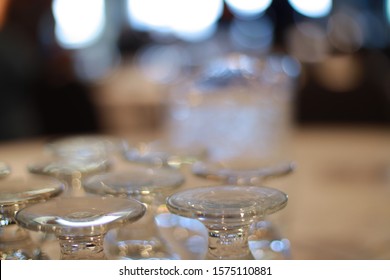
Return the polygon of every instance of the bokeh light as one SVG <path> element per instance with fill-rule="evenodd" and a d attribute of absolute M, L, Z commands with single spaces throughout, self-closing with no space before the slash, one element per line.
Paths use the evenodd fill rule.
<path fill-rule="evenodd" d="M 288 0 L 288 1 L 293 8 L 299 13 L 305 16 L 315 18 L 327 16 L 330 12 L 332 8 L 333 4 L 333 0 L 314 0 L 316 1 L 310 0 Z"/>
<path fill-rule="evenodd" d="M 240 17 L 252 17 L 257 16 L 264 12 L 271 4 L 273 0 L 248 0 L 244 1 L 238 0 L 225 0 L 226 3 L 230 10 L 235 16 Z"/>
<path fill-rule="evenodd" d="M 230 25 L 229 34 L 231 40 L 236 49 L 246 51 L 250 51 L 259 53 L 263 53 L 267 51 L 271 48 L 273 41 L 274 24 L 267 16 L 263 16 L 259 18 L 251 20 L 234 19 Z"/>
<path fill-rule="evenodd" d="M 344 52 L 352 52 L 356 51 L 361 48 L 363 44 L 364 38 L 363 30 L 361 24 L 358 19 L 359 14 L 352 11 L 343 10 L 333 14 L 330 18 L 328 24 L 328 38 L 333 47 L 338 50 Z"/>
<path fill-rule="evenodd" d="M 54 0 L 52 7 L 53 14 L 55 19 L 55 30 L 56 38 L 61 46 L 65 48 L 82 48 L 90 45 L 97 41 L 103 32 L 105 24 L 105 7 L 104 0 L 85 0 L 81 1 L 75 0 Z"/>
<path fill-rule="evenodd" d="M 172 45 L 159 45 L 155 44 L 153 45 L 147 46 L 141 49 L 137 52 L 136 59 L 137 64 L 144 75 L 149 79 L 155 82 L 165 84 L 176 82 L 180 77 L 184 76 L 184 69 L 189 59 L 187 54 L 184 49 L 178 46 Z"/>
<path fill-rule="evenodd" d="M 313 22 L 305 21 L 295 25 L 288 31 L 287 38 L 287 48 L 290 54 L 297 58 L 300 61 L 306 63 L 315 63 L 323 61 L 327 57 L 330 52 L 330 45 L 327 36 L 326 30 L 321 26 Z"/>
<path fill-rule="evenodd" d="M 157 32 L 171 34 L 186 41 L 197 41 L 206 39 L 214 33 L 215 29 L 215 25 L 217 21 L 222 14 L 223 8 L 223 0 L 168 0 L 164 1 L 154 0 L 127 0 L 127 10 L 129 22 L 132 27 L 137 30 Z"/>

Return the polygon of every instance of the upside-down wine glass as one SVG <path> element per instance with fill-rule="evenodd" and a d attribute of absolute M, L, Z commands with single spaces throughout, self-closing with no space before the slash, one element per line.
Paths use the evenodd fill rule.
<path fill-rule="evenodd" d="M 92 134 L 88 135 L 82 135 L 66 136 L 50 140 L 44 146 L 46 151 L 55 156 L 64 158 L 75 158 L 79 159 L 94 158 L 98 157 L 103 158 L 109 158 L 120 154 L 122 150 L 126 148 L 126 143 L 123 139 L 112 136 L 106 135 L 94 135 Z"/>
<path fill-rule="evenodd" d="M 145 216 L 135 223 L 109 232 L 106 241 L 108 250 L 111 256 L 122 259 L 178 259 L 160 235 L 155 219 L 157 209 L 165 200 L 166 196 L 179 187 L 184 183 L 184 177 L 178 170 L 169 168 L 154 168 L 138 166 L 127 170 L 95 175 L 86 179 L 83 184 L 86 192 L 105 196 L 106 195 L 133 198 L 145 204 L 147 209 Z"/>
<path fill-rule="evenodd" d="M 208 230 L 208 250 L 206 259 L 255 259 L 255 255 L 251 252 L 248 239 L 249 235 L 249 228 L 252 223 L 263 219 L 267 216 L 280 210 L 287 205 L 287 195 L 279 190 L 265 187 L 249 186 L 240 186 L 220 185 L 222 186 L 200 187 L 185 190 L 175 193 L 167 198 L 167 204 L 168 210 L 177 215 L 197 219 L 203 223 Z"/>
<path fill-rule="evenodd" d="M 46 257 L 41 251 L 38 244 L 35 243 L 31 237 L 30 233 L 16 224 L 15 217 L 16 213 L 27 206 L 43 202 L 59 195 L 64 190 L 64 185 L 59 181 L 52 178 L 35 176 L 30 178 L 8 178 L 0 181 L 0 255 L 1 259 L 45 259 Z"/>
<path fill-rule="evenodd" d="M 129 145 L 123 151 L 124 159 L 130 162 L 157 167 L 165 167 L 180 168 L 186 165 L 190 165 L 199 160 L 207 158 L 207 151 L 204 147 L 193 145 L 190 147 L 181 147 L 178 145 L 174 145 L 174 146 L 163 140 L 155 140 L 157 141 L 145 142 L 140 142 L 136 145 Z"/>
<path fill-rule="evenodd" d="M 128 223 L 131 223 L 141 218 L 145 211 L 144 205 L 135 200 L 128 199 L 101 197 L 62 197 L 43 203 L 30 206 L 23 209 L 17 213 L 15 218 L 18 224 L 27 229 L 35 231 L 42 231 L 48 233 L 54 233 L 57 237 L 59 241 L 61 249 L 61 255 L 60 259 L 74 260 L 85 259 L 107 259 L 104 250 L 104 237 L 107 231 L 113 228 L 122 226 Z"/>
<path fill-rule="evenodd" d="M 44 146 L 46 151 L 49 151 L 49 156 L 37 160 L 28 165 L 28 169 L 31 173 L 52 176 L 56 177 L 65 181 L 68 186 L 63 196 L 83 196 L 84 192 L 80 182 L 84 176 L 107 171 L 112 165 L 112 159 L 115 155 L 119 155 L 121 150 L 124 149 L 124 141 L 118 138 L 100 135 L 78 135 L 59 138 L 48 142 Z"/>
<path fill-rule="evenodd" d="M 27 168 L 30 173 L 49 176 L 57 178 L 65 182 L 66 188 L 62 196 L 84 196 L 85 194 L 81 185 L 82 178 L 89 175 L 101 172 L 106 172 L 111 166 L 111 165 L 107 158 L 88 158 L 84 159 L 50 157 L 48 158 L 41 158 L 36 160 L 28 165 Z"/>
<path fill-rule="evenodd" d="M 192 171 L 194 175 L 204 178 L 219 182 L 221 184 L 229 184 L 250 186 L 260 186 L 266 181 L 267 183 L 270 179 L 282 177 L 288 175 L 294 171 L 296 167 L 294 162 L 282 164 L 275 166 L 264 167 L 256 169 L 227 169 L 222 167 L 222 165 L 216 167 L 215 163 L 199 162 L 192 164 Z M 289 239 L 285 237 L 282 229 L 285 225 L 281 225 L 281 218 L 278 214 L 254 223 L 251 225 L 250 232 L 250 236 L 252 240 L 251 245 L 257 253 L 258 258 L 269 259 L 289 259 L 291 256 Z"/>

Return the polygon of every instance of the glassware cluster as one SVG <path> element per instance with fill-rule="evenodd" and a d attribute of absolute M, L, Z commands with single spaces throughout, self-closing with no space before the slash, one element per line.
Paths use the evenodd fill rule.
<path fill-rule="evenodd" d="M 25 165 L 31 178 L 24 181 L 13 180 L 11 170 L 5 163 L 0 163 L 1 241 L 1 259 L 33 259 L 48 258 L 40 247 L 49 239 L 54 240 L 59 248 L 58 259 L 259 259 L 275 258 L 270 255 L 258 253 L 264 249 L 264 241 L 281 240 L 273 233 L 274 226 L 268 220 L 268 216 L 283 209 L 287 205 L 288 195 L 277 189 L 263 186 L 266 179 L 287 175 L 296 168 L 286 151 L 290 126 L 291 104 L 295 62 L 286 56 L 273 56 L 261 60 L 241 54 L 233 54 L 213 62 L 190 79 L 175 87 L 169 100 L 169 115 L 164 132 L 158 140 L 135 143 L 109 135 L 80 135 L 53 139 L 44 145 L 41 157 Z M 266 232 L 257 239 L 250 232 L 254 229 Z M 43 235 L 37 242 L 31 238 L 34 231 Z M 195 246 L 197 254 L 186 254 Z M 287 258 L 285 254 L 276 258 Z"/>

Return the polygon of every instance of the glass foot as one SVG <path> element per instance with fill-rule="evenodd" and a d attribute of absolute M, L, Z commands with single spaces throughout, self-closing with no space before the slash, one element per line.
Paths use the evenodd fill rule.
<path fill-rule="evenodd" d="M 103 195 L 109 195 L 123 197 L 134 198 L 143 203 L 147 206 L 147 210 L 143 218 L 136 222 L 127 226 L 121 228 L 109 234 L 107 246 L 111 256 L 122 259 L 177 259 L 177 256 L 170 249 L 166 241 L 162 239 L 159 230 L 155 220 L 156 210 L 163 202 L 167 194 L 181 186 L 184 182 L 184 176 L 177 169 L 165 168 L 135 167 L 126 171 L 107 173 L 93 176 L 85 180 L 84 185 L 85 192 Z"/>
<path fill-rule="evenodd" d="M 153 166 L 162 167 L 166 166 L 178 168 L 184 164 L 192 164 L 198 160 L 204 159 L 207 155 L 207 152 L 205 148 L 199 147 L 194 146 L 190 148 L 181 148 L 176 146 L 174 147 L 168 144 L 161 141 L 153 141 L 155 142 L 143 143 L 139 143 L 137 146 L 129 148 L 125 150 L 124 155 L 125 159 L 131 162 L 149 165 Z"/>
<path fill-rule="evenodd" d="M 55 179 L 36 176 L 28 178 L 13 178 L 0 181 L 0 204 L 1 208 L 0 223 L 0 255 L 1 259 L 44 259 L 46 258 L 39 248 L 39 244 L 33 240 L 29 232 L 18 226 L 15 219 L 15 214 L 19 211 L 27 206 L 45 201 L 59 195 L 64 190 L 64 185 Z"/>
<path fill-rule="evenodd" d="M 181 186 L 185 180 L 184 176 L 178 170 L 167 168 L 165 168 L 131 167 L 133 168 L 124 171 L 112 172 L 102 174 L 98 174 L 85 179 L 83 185 L 84 189 L 89 193 L 92 193 L 101 195 L 130 196 L 136 196 L 140 199 L 149 195 L 157 195 L 165 192 L 169 192 Z"/>
<path fill-rule="evenodd" d="M 119 154 L 125 147 L 125 141 L 121 139 L 114 137 L 102 135 L 78 135 L 76 136 L 71 136 L 54 139 L 46 143 L 45 147 L 52 155 L 63 158 L 84 159 L 100 157 L 108 157 L 113 154 Z"/>
<path fill-rule="evenodd" d="M 251 167 L 249 168 L 231 167 L 227 166 L 222 163 L 218 162 L 209 162 L 199 161 L 194 163 L 192 167 L 192 173 L 198 176 L 227 183 L 227 184 L 250 185 L 255 185 L 261 183 L 262 181 L 271 177 L 278 177 L 286 175 L 294 171 L 295 167 L 295 163 L 289 162 L 277 164 L 255 168 Z"/>
<path fill-rule="evenodd" d="M 28 165 L 28 169 L 30 173 L 49 176 L 63 180 L 66 184 L 66 188 L 62 196 L 69 196 L 80 197 L 85 195 L 84 191 L 81 185 L 81 179 L 85 176 L 107 171 L 111 166 L 111 162 L 105 158 L 87 158 L 83 159 L 79 158 L 72 158 L 46 158 L 38 160 Z"/>
<path fill-rule="evenodd" d="M 255 259 L 249 248 L 248 240 L 250 225 L 256 221 L 262 220 L 267 216 L 284 208 L 287 203 L 287 195 L 280 191 L 272 188 L 249 186 L 230 186 L 223 186 L 203 187 L 190 189 L 175 193 L 167 198 L 167 204 L 168 210 L 174 214 L 185 217 L 197 219 L 203 223 L 208 230 L 208 253 L 206 258 L 211 259 Z"/>
<path fill-rule="evenodd" d="M 22 227 L 31 230 L 55 234 L 59 241 L 61 249 L 61 259 L 105 259 L 103 244 L 104 236 L 108 230 L 134 222 L 143 216 L 145 212 L 145 206 L 137 201 L 129 199 L 96 197 L 75 197 L 73 198 L 61 198 L 38 204 L 27 207 L 18 212 L 15 218 Z"/>
<path fill-rule="evenodd" d="M 28 165 L 28 169 L 31 173 L 43 175 L 48 175 L 56 177 L 75 176 L 78 174 L 82 175 L 89 174 L 97 172 L 103 172 L 108 170 L 110 166 L 110 162 L 104 158 L 90 158 L 86 159 L 66 158 L 44 158 L 37 161 Z"/>

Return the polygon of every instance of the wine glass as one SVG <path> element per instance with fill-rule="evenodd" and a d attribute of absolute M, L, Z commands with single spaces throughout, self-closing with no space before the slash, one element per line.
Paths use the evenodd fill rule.
<path fill-rule="evenodd" d="M 126 142 L 123 139 L 112 136 L 87 134 L 88 135 L 80 135 L 66 136 L 53 139 L 49 141 L 44 145 L 45 151 L 48 151 L 49 156 L 35 161 L 28 166 L 29 171 L 33 173 L 55 176 L 64 180 L 67 182 L 68 188 L 65 195 L 82 196 L 84 195 L 81 185 L 81 179 L 83 176 L 106 171 L 112 166 L 116 156 L 120 155 L 122 150 L 125 149 Z"/>
<path fill-rule="evenodd" d="M 207 152 L 205 148 L 200 146 L 194 145 L 190 147 L 181 147 L 178 145 L 173 146 L 162 140 L 155 140 L 157 141 L 145 142 L 141 142 L 136 145 L 128 146 L 123 153 L 125 159 L 130 162 L 159 167 L 168 167 L 179 168 L 185 165 L 190 165 L 199 160 L 207 157 Z"/>
<path fill-rule="evenodd" d="M 51 178 L 35 176 L 28 178 L 8 178 L 0 181 L 0 205 L 1 209 L 0 216 L 0 255 L 1 259 L 42 259 L 46 258 L 30 236 L 29 232 L 18 226 L 15 220 L 15 214 L 20 210 L 30 205 L 40 203 L 59 195 L 64 190 L 64 185 L 59 181 Z"/>
<path fill-rule="evenodd" d="M 194 175 L 219 182 L 223 184 L 245 185 L 260 186 L 266 181 L 272 178 L 285 176 L 290 174 L 295 170 L 296 166 L 294 162 L 287 162 L 278 165 L 244 169 L 232 169 L 225 167 L 221 164 L 208 162 L 199 162 L 193 163 L 192 170 Z M 290 259 L 290 244 L 288 238 L 285 238 L 281 229 L 282 227 L 280 219 L 280 215 L 273 215 L 270 220 L 266 219 L 253 223 L 250 228 L 251 245 L 257 252 L 258 258 L 271 259 Z"/>
<path fill-rule="evenodd" d="M 35 231 L 42 231 L 48 233 L 54 233 L 57 237 L 59 241 L 61 249 L 61 259 L 71 260 L 88 259 L 107 259 L 104 250 L 104 236 L 108 230 L 133 222 L 142 217 L 145 212 L 144 205 L 135 200 L 128 199 L 101 197 L 62 197 L 53 200 L 27 207 L 17 213 L 15 219 L 20 226 L 27 229 Z"/>
<path fill-rule="evenodd" d="M 192 166 L 192 173 L 197 176 L 222 182 L 229 184 L 244 185 L 257 185 L 261 184 L 266 180 L 275 177 L 279 177 L 287 175 L 293 172 L 297 165 L 291 161 L 276 163 L 268 165 L 267 164 L 263 165 L 260 164 L 256 167 L 252 166 L 248 168 L 243 167 L 242 165 L 233 167 L 226 164 L 222 161 L 197 161 Z"/>
<path fill-rule="evenodd" d="M 107 158 L 97 157 L 80 158 L 66 157 L 50 157 L 44 158 L 44 157 L 34 161 L 33 163 L 28 164 L 27 168 L 31 173 L 35 174 L 51 176 L 63 180 L 66 184 L 66 188 L 63 196 L 83 196 L 85 195 L 81 184 L 82 177 L 101 172 L 105 172 L 110 168 L 111 164 Z"/>
<path fill-rule="evenodd" d="M 208 251 L 206 259 L 255 259 L 254 254 L 251 252 L 248 241 L 250 225 L 256 221 L 262 220 L 267 216 L 280 210 L 286 206 L 288 198 L 286 194 L 276 189 L 265 187 L 249 186 L 219 185 L 221 186 L 199 187 L 185 190 L 175 193 L 167 198 L 167 208 L 172 213 L 181 216 L 197 219 L 203 223 L 208 230 Z"/>
<path fill-rule="evenodd" d="M 62 158 L 74 158 L 78 159 L 95 158 L 97 157 L 102 158 L 107 158 L 119 153 L 126 147 L 126 143 L 123 139 L 112 136 L 104 135 L 94 135 L 77 135 L 57 138 L 49 141 L 45 144 L 45 149 L 52 155 Z"/>
<path fill-rule="evenodd" d="M 167 194 L 180 187 L 184 182 L 184 177 L 178 170 L 169 168 L 151 168 L 138 166 L 131 169 L 92 176 L 86 179 L 83 184 L 86 192 L 102 195 L 107 195 L 134 198 L 145 204 L 147 209 L 145 216 L 137 222 L 126 227 L 119 228 L 109 233 L 107 238 L 109 250 L 111 255 L 123 259 L 177 259 L 178 257 L 173 253 L 162 238 L 158 230 L 155 219 L 158 207 L 164 203 Z"/>
<path fill-rule="evenodd" d="M 6 163 L 2 162 L 0 162 L 0 178 L 1 178 L 5 177 L 11 173 L 11 169 Z"/>

